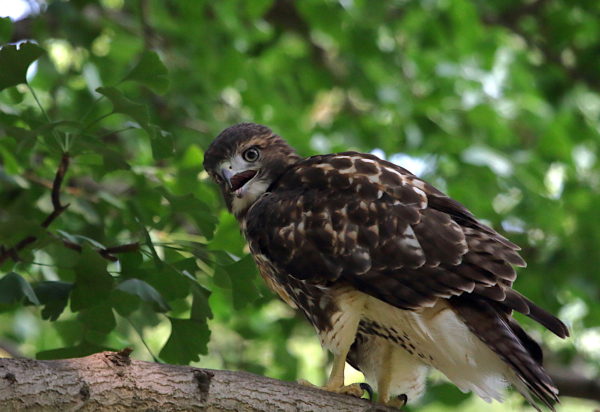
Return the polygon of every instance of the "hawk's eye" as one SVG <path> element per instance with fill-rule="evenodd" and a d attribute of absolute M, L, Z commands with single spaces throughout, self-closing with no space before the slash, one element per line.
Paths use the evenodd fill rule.
<path fill-rule="evenodd" d="M 244 151 L 242 155 L 243 159 L 247 161 L 248 162 L 255 162 L 259 157 L 259 151 L 256 147 L 252 147 Z"/>

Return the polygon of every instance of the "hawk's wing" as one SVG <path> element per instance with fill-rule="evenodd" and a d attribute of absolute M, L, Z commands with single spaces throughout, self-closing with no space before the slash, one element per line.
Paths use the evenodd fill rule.
<path fill-rule="evenodd" d="M 371 155 L 347 152 L 338 154 L 316 156 L 303 160 L 285 173 L 249 211 L 246 221 L 248 236 L 280 271 L 311 283 L 346 282 L 364 292 L 401 309 L 414 309 L 432 305 L 438 299 L 467 294 L 477 295 L 496 302 L 508 311 L 514 309 L 533 318 L 561 337 L 569 334 L 563 323 L 540 308 L 511 288 L 516 275 L 513 265 L 524 266 L 524 262 L 517 252 L 518 247 L 479 221 L 463 206 L 402 168 Z"/>

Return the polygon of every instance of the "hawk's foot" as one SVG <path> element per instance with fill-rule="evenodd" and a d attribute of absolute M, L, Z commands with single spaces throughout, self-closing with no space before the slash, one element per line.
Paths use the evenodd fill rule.
<path fill-rule="evenodd" d="M 406 394 L 401 394 L 403 395 L 398 395 L 397 397 L 393 397 L 384 402 L 385 405 L 388 406 L 395 408 L 400 409 L 407 405 L 407 401 L 408 399 Z"/>
<path fill-rule="evenodd" d="M 354 383 L 354 384 L 338 387 L 326 386 L 322 388 L 331 392 L 343 394 L 352 396 L 358 398 L 362 397 L 365 391 L 359 383 Z"/>
<path fill-rule="evenodd" d="M 364 382 L 363 382 L 359 384 L 362 390 L 368 394 L 369 398 L 369 399 L 372 403 L 374 400 L 374 392 L 372 388 L 368 383 Z"/>
<path fill-rule="evenodd" d="M 369 395 L 371 400 L 373 392 L 370 386 L 367 384 L 356 383 L 344 386 L 340 386 L 334 385 L 329 384 L 322 387 L 313 384 L 305 380 L 301 379 L 296 382 L 302 385 L 320 389 L 325 390 L 331 392 L 349 395 L 354 397 L 361 398 L 366 391 Z"/>

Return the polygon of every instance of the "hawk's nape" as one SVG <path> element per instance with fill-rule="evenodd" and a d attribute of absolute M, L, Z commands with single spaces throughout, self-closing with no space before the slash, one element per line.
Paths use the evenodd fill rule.
<path fill-rule="evenodd" d="M 205 168 L 220 186 L 229 207 L 238 218 L 262 277 L 283 300 L 302 311 L 317 330 L 323 346 L 334 353 L 334 366 L 326 389 L 341 392 L 352 391 L 343 386 L 343 365 L 346 359 L 363 372 L 368 380 L 376 386 L 384 403 L 393 404 L 402 393 L 412 402 L 423 392 L 428 367 L 433 367 L 441 371 L 463 391 L 473 391 L 486 400 L 501 400 L 504 387 L 508 381 L 536 407 L 535 398 L 549 407 L 558 400 L 557 391 L 542 366 L 541 350 L 511 316 L 513 309 L 527 315 L 561 337 L 568 336 L 567 327 L 560 321 L 511 288 L 517 274 L 513 266 L 525 266 L 517 246 L 478 220 L 465 207 L 401 167 L 368 154 L 349 152 L 301 158 L 279 137 L 266 127 L 252 124 L 240 124 L 224 130 L 205 153 Z"/>

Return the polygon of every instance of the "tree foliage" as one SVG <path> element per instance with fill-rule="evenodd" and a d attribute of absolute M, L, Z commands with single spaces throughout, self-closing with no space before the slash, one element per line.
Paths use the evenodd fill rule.
<path fill-rule="evenodd" d="M 416 172 L 454 197 L 522 246 L 529 268 L 522 270 L 516 287 L 545 308 L 562 315 L 570 324 L 575 338 L 563 343 L 538 330 L 556 364 L 583 365 L 585 374 L 596 375 L 600 364 L 600 284 L 597 271 L 600 266 L 600 166 L 597 158 L 600 141 L 600 39 L 600 2 L 547 0 L 521 2 L 317 0 L 208 1 L 57 0 L 22 20 L 0 19 L 0 225 L 0 334 L 30 356 L 46 359 L 86 355 L 100 350 L 136 346 L 138 356 L 183 364 L 200 361 L 207 366 L 242 369 L 288 380 L 303 375 L 322 380 L 324 363 L 301 355 L 319 345 L 306 325 L 270 293 L 259 278 L 236 225 L 201 167 L 203 152 L 219 130 L 242 119 L 269 125 L 305 155 L 351 149 L 373 152 Z M 430 391 L 425 401 L 455 405 L 466 397 L 443 384 Z"/>

